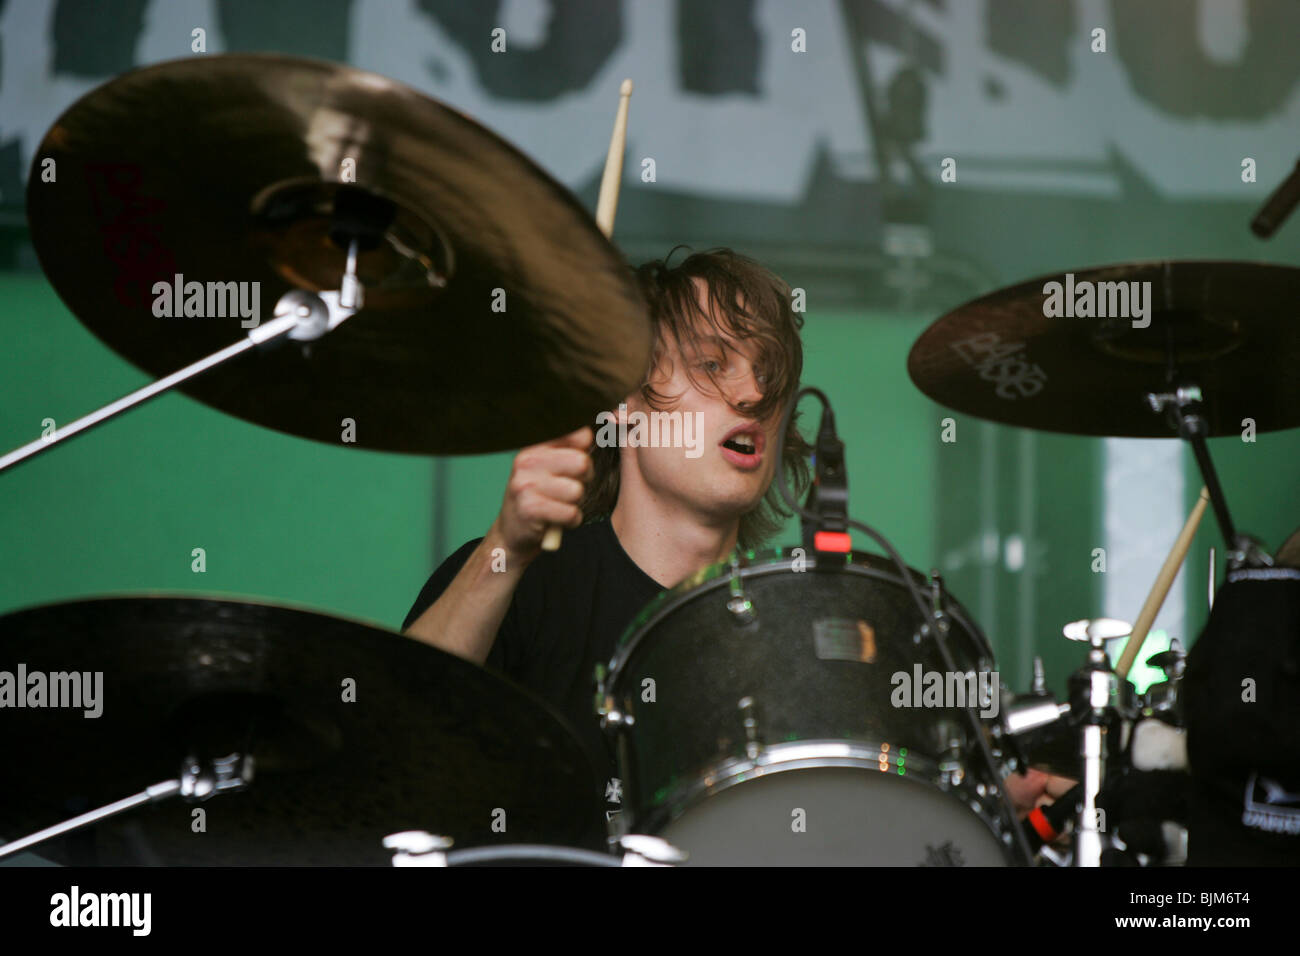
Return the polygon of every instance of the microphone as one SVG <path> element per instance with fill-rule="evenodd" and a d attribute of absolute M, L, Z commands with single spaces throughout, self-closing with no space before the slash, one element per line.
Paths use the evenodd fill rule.
<path fill-rule="evenodd" d="M 837 436 L 833 412 L 827 401 L 824 405 L 814 449 L 815 477 L 804 507 L 817 515 L 817 521 L 801 516 L 801 537 L 806 548 L 826 552 L 847 553 L 851 551 L 851 540 L 848 531 L 848 492 L 843 443 Z"/>
<path fill-rule="evenodd" d="M 1297 165 L 1269 197 L 1251 222 L 1251 230 L 1260 238 L 1269 238 L 1300 202 L 1300 160 Z"/>

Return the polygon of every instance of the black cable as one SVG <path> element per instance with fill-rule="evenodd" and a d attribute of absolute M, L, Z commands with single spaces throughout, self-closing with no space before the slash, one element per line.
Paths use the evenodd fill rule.
<path fill-rule="evenodd" d="M 947 628 L 941 617 L 942 609 L 930 607 L 915 582 L 910 569 L 886 538 L 870 526 L 850 518 L 848 524 L 866 534 L 882 548 L 895 566 L 921 612 L 923 633 L 926 629 L 935 640 L 945 666 L 950 673 L 958 673 L 943 635 Z M 1021 850 L 1026 864 L 1031 864 L 1034 855 L 1023 832 L 1013 805 L 1002 783 L 999 768 L 984 734 L 984 728 L 975 711 L 974 703 L 968 701 L 964 708 L 983 758 L 996 783 L 998 794 L 1007 813 L 1010 827 Z M 830 410 L 829 398 L 819 389 L 809 386 L 796 393 L 783 412 L 780 431 L 782 449 L 787 447 L 788 430 L 795 408 L 805 395 L 814 394 L 826 410 Z M 778 488 L 786 505 L 803 519 L 816 522 L 820 517 L 794 500 L 787 486 L 784 456 L 778 458 Z"/>

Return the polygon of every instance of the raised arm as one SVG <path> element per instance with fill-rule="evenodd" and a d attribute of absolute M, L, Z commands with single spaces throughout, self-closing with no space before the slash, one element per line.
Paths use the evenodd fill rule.
<path fill-rule="evenodd" d="M 586 426 L 562 438 L 522 449 L 515 457 L 500 512 L 482 541 L 437 600 L 413 622 L 404 634 L 479 664 L 485 663 L 523 572 L 541 552 L 541 542 L 548 526 L 577 527 L 583 519 L 577 505 L 593 472 L 589 451 L 594 435 Z"/>

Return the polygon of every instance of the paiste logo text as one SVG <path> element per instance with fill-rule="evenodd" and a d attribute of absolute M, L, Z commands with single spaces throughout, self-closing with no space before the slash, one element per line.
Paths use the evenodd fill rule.
<path fill-rule="evenodd" d="M 260 322 L 260 282 L 186 282 L 182 274 L 174 274 L 173 283 L 161 281 L 155 283 L 152 288 L 154 299 L 152 308 L 153 316 L 161 318 L 178 318 L 183 317 L 214 318 L 241 317 L 241 328 L 249 329 L 256 328 Z"/>
<path fill-rule="evenodd" d="M 1066 273 L 1064 284 L 1051 280 L 1043 286 L 1043 293 L 1046 297 L 1043 306 L 1043 316 L 1050 318 L 1132 318 L 1132 328 L 1149 328 L 1152 297 L 1151 281 L 1109 282 L 1075 281 L 1074 273 Z"/>

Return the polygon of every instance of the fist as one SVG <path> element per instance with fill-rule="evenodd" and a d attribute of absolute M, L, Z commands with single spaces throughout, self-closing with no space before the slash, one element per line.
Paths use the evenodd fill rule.
<path fill-rule="evenodd" d="M 594 471 L 589 451 L 595 439 L 591 427 L 583 427 L 561 438 L 522 449 L 514 459 L 501 510 L 493 527 L 511 559 L 524 565 L 540 553 L 542 540 L 548 527 L 574 528 L 581 524 L 583 515 L 577 506 Z"/>
<path fill-rule="evenodd" d="M 1052 775 L 1030 767 L 1023 776 L 1018 773 L 1011 773 L 1004 780 L 1004 786 L 1018 814 L 1022 817 L 1038 806 L 1052 803 L 1073 788 L 1076 782 L 1068 778 Z"/>

